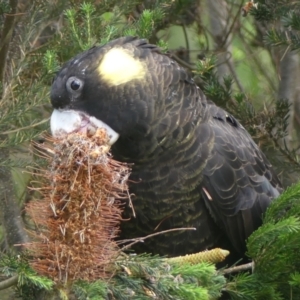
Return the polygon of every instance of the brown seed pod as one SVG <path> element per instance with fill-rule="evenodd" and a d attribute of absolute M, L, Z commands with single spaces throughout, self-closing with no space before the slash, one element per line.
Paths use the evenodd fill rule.
<path fill-rule="evenodd" d="M 52 146 L 40 146 L 41 150 L 52 154 L 48 156 L 48 170 L 40 170 L 39 175 L 45 179 L 41 187 L 35 189 L 41 194 L 41 199 L 32 201 L 27 205 L 26 210 L 38 229 L 31 232 L 34 242 L 25 245 L 32 255 L 31 266 L 39 273 L 50 277 L 57 282 L 64 283 L 79 279 L 90 281 L 111 276 L 113 269 L 113 260 L 117 255 L 119 250 L 114 238 L 119 234 L 119 225 L 123 208 L 122 199 L 130 197 L 126 182 L 130 173 L 129 167 L 125 164 L 113 160 L 109 153 L 108 141 L 105 130 L 99 130 L 91 137 L 77 133 L 71 134 L 60 140 L 56 140 L 52 138 L 47 138 Z"/>

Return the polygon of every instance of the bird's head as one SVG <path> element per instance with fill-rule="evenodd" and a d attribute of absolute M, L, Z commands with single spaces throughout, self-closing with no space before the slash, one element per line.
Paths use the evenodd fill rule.
<path fill-rule="evenodd" d="M 167 56 L 160 53 L 156 46 L 150 45 L 146 41 L 130 37 L 125 37 L 113 41 L 103 46 L 94 47 L 78 55 L 65 64 L 59 72 L 53 82 L 51 92 L 51 101 L 54 111 L 51 117 L 51 131 L 54 136 L 59 137 L 67 133 L 79 131 L 93 131 L 98 127 L 106 128 L 112 145 L 118 140 L 117 144 L 124 146 L 129 141 L 136 145 L 132 148 L 137 152 L 152 150 L 147 146 L 147 142 L 143 142 L 144 149 L 138 149 L 140 140 L 147 141 L 151 147 L 162 142 L 169 133 L 176 135 L 176 127 L 185 125 L 183 120 L 188 120 L 186 114 L 193 114 L 193 102 L 189 98 L 189 91 L 184 89 L 184 82 L 189 80 L 185 70 Z M 188 108 L 184 113 L 181 108 Z M 182 92 L 186 94 L 183 101 Z"/>

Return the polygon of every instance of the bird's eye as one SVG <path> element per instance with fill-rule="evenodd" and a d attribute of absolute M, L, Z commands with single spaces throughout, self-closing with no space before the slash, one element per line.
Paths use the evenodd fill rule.
<path fill-rule="evenodd" d="M 82 90 L 83 86 L 83 81 L 80 79 L 74 76 L 71 76 L 67 81 L 66 86 L 69 92 L 73 93 L 77 93 Z"/>
<path fill-rule="evenodd" d="M 78 90 L 80 87 L 81 86 L 79 81 L 77 80 L 75 80 L 71 82 L 70 86 L 72 90 Z"/>

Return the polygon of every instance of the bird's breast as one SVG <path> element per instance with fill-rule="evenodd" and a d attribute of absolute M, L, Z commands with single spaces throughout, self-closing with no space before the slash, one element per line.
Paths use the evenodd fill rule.
<path fill-rule="evenodd" d="M 132 237 L 142 237 L 156 232 L 181 228 L 195 228 L 198 230 L 176 231 L 156 238 L 158 244 L 161 248 L 160 253 L 163 254 L 169 253 L 180 254 L 198 250 L 205 246 L 212 245 L 217 239 L 212 240 L 212 236 L 217 236 L 211 232 L 216 231 L 216 227 L 211 218 L 204 203 L 201 199 L 201 190 L 202 172 L 209 157 L 213 136 L 208 134 L 210 132 L 203 127 L 202 132 L 205 143 L 199 143 L 198 138 L 192 136 L 173 149 L 160 150 L 159 155 L 153 157 L 147 161 L 144 157 L 141 163 L 135 162 L 132 168 L 132 173 L 130 177 L 130 193 L 135 194 L 132 198 L 133 208 L 137 217 L 133 217 L 132 209 L 128 207 L 125 212 L 125 218 L 131 221 L 124 222 L 122 231 L 124 237 L 128 238 L 128 234 Z M 166 239 L 170 238 L 173 242 L 166 243 Z M 144 244 L 149 246 L 151 251 L 151 242 Z"/>

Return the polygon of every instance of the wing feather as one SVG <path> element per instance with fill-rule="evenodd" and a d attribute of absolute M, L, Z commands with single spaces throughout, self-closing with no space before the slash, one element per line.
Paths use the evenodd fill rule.
<path fill-rule="evenodd" d="M 278 196 L 281 189 L 281 185 L 270 164 L 244 128 L 236 120 L 234 125 L 226 120 L 227 113 L 221 109 L 211 104 L 207 113 L 212 115 L 209 122 L 210 129 L 214 134 L 214 145 L 209 159 L 203 173 L 203 186 L 207 192 L 202 193 L 205 202 L 217 224 L 223 229 L 233 245 L 239 252 L 244 251 L 245 241 L 252 232 L 256 228 L 261 224 L 262 216 L 272 199 Z M 206 196 L 208 192 L 211 199 Z M 212 117 L 218 114 L 218 118 Z M 223 118 L 219 117 L 223 114 Z"/>

